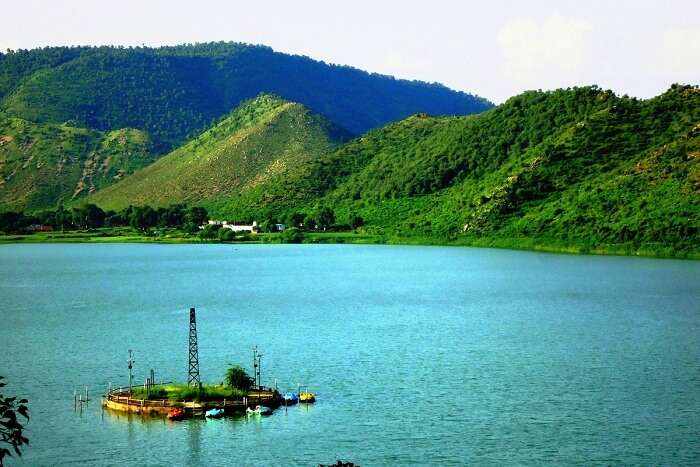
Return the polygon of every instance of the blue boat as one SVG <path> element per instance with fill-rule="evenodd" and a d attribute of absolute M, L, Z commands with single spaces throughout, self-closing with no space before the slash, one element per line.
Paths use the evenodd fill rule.
<path fill-rule="evenodd" d="M 292 405 L 297 404 L 299 400 L 297 395 L 293 393 L 284 393 L 282 396 L 283 401 L 285 406 L 286 405 Z"/>
<path fill-rule="evenodd" d="M 215 408 L 209 410 L 205 412 L 205 417 L 210 418 L 221 418 L 224 414 L 224 410 L 220 408 Z"/>

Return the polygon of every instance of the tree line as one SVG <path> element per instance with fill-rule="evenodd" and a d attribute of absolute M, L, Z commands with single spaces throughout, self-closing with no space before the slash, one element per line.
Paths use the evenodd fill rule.
<path fill-rule="evenodd" d="M 21 233 L 31 230 L 39 230 L 48 226 L 55 230 L 79 230 L 94 229 L 104 227 L 122 227 L 129 226 L 143 231 L 157 227 L 165 227 L 176 228 L 192 232 L 197 232 L 200 226 L 208 221 L 209 217 L 207 209 L 203 207 L 180 204 L 156 208 L 149 206 L 129 206 L 119 211 L 109 210 L 105 211 L 95 204 L 86 204 L 68 209 L 60 205 L 54 210 L 47 210 L 35 213 L 13 212 L 0 212 L 0 231 L 7 233 Z"/>

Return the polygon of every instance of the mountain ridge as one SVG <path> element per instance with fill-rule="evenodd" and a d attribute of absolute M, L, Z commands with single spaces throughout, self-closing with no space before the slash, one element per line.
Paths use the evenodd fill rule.
<path fill-rule="evenodd" d="M 358 134 L 417 112 L 440 114 L 462 114 L 478 112 L 494 105 L 485 99 L 433 83 L 402 80 L 345 66 L 331 65 L 302 56 L 283 54 L 268 47 L 226 42 L 148 48 L 86 47 L 36 49 L 0 55 L 0 109 L 10 115 L 41 123 L 74 121 L 76 125 L 105 131 L 127 127 L 148 130 L 159 153 L 166 152 L 202 130 L 244 101 L 262 93 L 276 94 L 288 100 L 301 103 L 354 134 Z"/>

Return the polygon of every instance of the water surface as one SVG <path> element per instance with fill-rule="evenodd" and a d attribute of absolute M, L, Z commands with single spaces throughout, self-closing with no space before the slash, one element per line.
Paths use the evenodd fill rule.
<path fill-rule="evenodd" d="M 317 465 L 343 459 L 364 465 L 514 465 L 553 463 L 698 465 L 700 454 L 700 262 L 611 257 L 591 257 L 466 248 L 336 245 L 82 245 L 0 245 L 0 372 L 10 384 L 5 390 L 29 397 L 32 417 L 27 429 L 30 440 L 22 465 Z M 81 414 L 73 411 L 73 391 L 88 385 L 93 397 L 112 385 L 127 384 L 127 349 L 136 351 L 135 380 L 142 382 L 152 367 L 158 379 L 185 381 L 187 374 L 188 307 L 197 306 L 202 380 L 220 383 L 227 363 L 240 363 L 249 368 L 254 344 L 263 351 L 263 381 L 289 390 L 304 382 L 319 395 L 316 406 L 296 406 L 259 421 L 242 418 L 174 423 L 104 413 L 94 402 Z"/>

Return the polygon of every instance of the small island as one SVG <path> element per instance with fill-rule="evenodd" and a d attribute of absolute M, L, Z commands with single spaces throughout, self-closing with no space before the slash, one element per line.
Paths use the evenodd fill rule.
<path fill-rule="evenodd" d="M 254 388 L 251 379 L 241 367 L 231 367 L 227 373 L 228 377 L 232 371 L 240 371 L 251 383 L 249 387 L 240 387 L 231 384 L 231 380 L 227 380 L 225 384 L 203 384 L 199 386 L 189 386 L 185 384 L 157 384 L 134 387 L 130 391 L 128 387 L 111 390 L 105 395 L 103 407 L 112 410 L 148 415 L 160 415 L 167 416 L 172 409 L 181 408 L 188 417 L 204 416 L 207 411 L 213 409 L 222 409 L 225 416 L 237 413 L 245 413 L 248 408 L 254 408 L 259 405 L 274 409 L 280 406 L 282 402 L 282 396 L 275 389 L 259 386 Z"/>
<path fill-rule="evenodd" d="M 261 384 L 260 373 L 260 363 L 261 355 L 254 349 L 253 359 L 254 373 L 252 377 L 240 366 L 231 366 L 226 370 L 223 384 L 204 384 L 200 382 L 195 308 L 190 308 L 190 329 L 188 379 L 187 384 L 169 383 L 156 383 L 153 371 L 143 386 L 133 386 L 110 388 L 103 397 L 103 407 L 110 410 L 148 415 L 167 416 L 172 419 L 180 419 L 190 417 L 212 416 L 216 417 L 241 413 L 269 414 L 283 403 L 289 405 L 290 401 L 315 402 L 314 393 L 287 394 L 281 395 L 276 388 L 265 387 Z M 130 353 L 129 361 L 130 381 L 133 360 Z"/>

